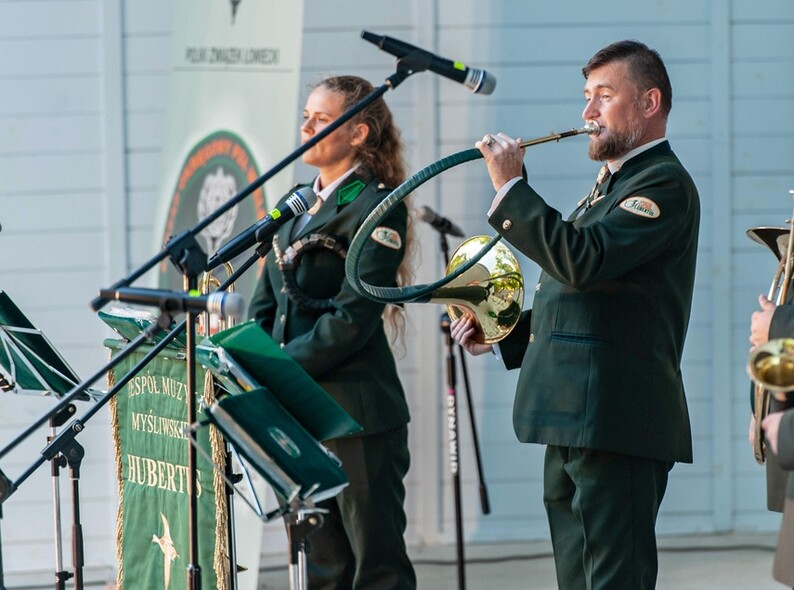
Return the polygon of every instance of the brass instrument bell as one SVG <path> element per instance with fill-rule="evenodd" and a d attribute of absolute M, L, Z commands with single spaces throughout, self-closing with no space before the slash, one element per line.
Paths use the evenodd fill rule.
<path fill-rule="evenodd" d="M 523 305 L 524 283 L 518 261 L 509 248 L 498 241 L 476 265 L 432 293 L 429 302 L 446 304 L 447 311 L 452 321 L 465 316 L 473 318 L 479 329 L 475 339 L 479 343 L 493 344 L 507 336 L 519 320 Z M 463 242 L 452 254 L 445 273 L 450 274 L 480 252 L 491 239 L 487 236 L 474 236 Z"/>
<path fill-rule="evenodd" d="M 207 337 L 233 326 L 235 322 L 233 318 L 222 319 L 216 314 L 212 314 L 207 311 L 198 315 L 196 334 Z M 210 271 L 206 271 L 200 277 L 198 286 L 202 295 L 206 295 L 220 287 L 221 281 Z M 226 262 L 222 265 L 229 277 L 235 272 L 230 262 Z M 236 292 L 233 283 L 225 290 L 230 293 Z"/>
<path fill-rule="evenodd" d="M 764 344 L 755 348 L 750 355 L 747 368 L 750 378 L 760 386 L 769 391 L 778 401 L 785 402 L 787 392 L 794 391 L 794 338 L 780 338 L 771 340 Z"/>

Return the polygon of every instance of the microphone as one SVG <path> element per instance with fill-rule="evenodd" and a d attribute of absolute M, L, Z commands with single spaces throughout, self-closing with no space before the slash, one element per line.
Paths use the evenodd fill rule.
<path fill-rule="evenodd" d="M 444 217 L 437 213 L 427 206 L 423 206 L 419 209 L 418 214 L 419 218 L 429 224 L 435 229 L 442 234 L 447 234 L 456 237 L 464 237 L 464 233 L 462 229 L 445 217 Z"/>
<path fill-rule="evenodd" d="M 263 241 L 275 234 L 278 229 L 288 221 L 308 211 L 316 202 L 317 196 L 311 187 L 306 186 L 299 189 L 291 194 L 279 207 L 272 210 L 263 218 L 258 221 L 220 248 L 207 262 L 207 269 L 210 270 L 221 264 L 230 261 L 255 244 Z"/>
<path fill-rule="evenodd" d="M 140 288 L 125 288 L 100 290 L 100 297 L 109 300 L 114 300 L 131 303 L 156 306 L 166 312 L 206 312 L 218 315 L 220 319 L 241 320 L 244 314 L 245 301 L 241 294 L 216 291 L 207 295 L 200 295 L 197 291 L 185 292 Z"/>
<path fill-rule="evenodd" d="M 361 31 L 362 38 L 378 46 L 381 50 L 385 51 L 398 58 L 402 58 L 409 54 L 415 53 L 428 62 L 426 67 L 435 73 L 462 84 L 472 92 L 487 95 L 492 93 L 496 85 L 496 79 L 484 70 L 469 68 L 462 63 L 446 59 L 399 40 L 383 35 L 379 35 L 366 31 Z"/>

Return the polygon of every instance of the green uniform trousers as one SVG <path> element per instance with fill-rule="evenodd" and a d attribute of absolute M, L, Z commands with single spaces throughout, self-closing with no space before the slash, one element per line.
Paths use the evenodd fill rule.
<path fill-rule="evenodd" d="M 415 574 L 407 553 L 403 535 L 406 527 L 406 519 L 403 507 L 405 496 L 403 480 L 410 463 L 407 441 L 407 427 L 403 426 L 395 429 L 369 435 L 329 440 L 324 443 L 342 462 L 342 467 L 349 478 L 349 485 L 334 498 L 318 503 L 318 507 L 328 510 L 322 526 L 309 537 L 308 567 L 309 589 L 314 590 L 412 590 L 416 588 Z"/>
<path fill-rule="evenodd" d="M 596 450 L 567 447 L 548 446 L 545 454 L 544 477 L 544 501 L 550 526 L 559 590 L 649 590 L 655 587 L 658 569 L 655 522 L 673 463 Z"/>

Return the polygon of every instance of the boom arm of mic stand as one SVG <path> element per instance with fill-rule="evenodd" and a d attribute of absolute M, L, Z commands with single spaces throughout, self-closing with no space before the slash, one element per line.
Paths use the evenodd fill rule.
<path fill-rule="evenodd" d="M 112 290 L 128 286 L 155 266 L 180 245 L 192 239 L 215 220 L 237 204 L 323 139 L 384 94 L 390 89 L 394 89 L 411 74 L 421 70 L 409 60 L 402 58 L 398 63 L 397 71 L 388 78 L 380 87 L 375 89 L 329 125 L 322 131 L 303 144 L 234 196 L 229 199 L 193 227 L 170 239 L 161 251 L 125 278 L 111 285 Z M 100 296 L 93 299 L 90 304 L 93 311 L 98 311 L 110 301 Z"/>

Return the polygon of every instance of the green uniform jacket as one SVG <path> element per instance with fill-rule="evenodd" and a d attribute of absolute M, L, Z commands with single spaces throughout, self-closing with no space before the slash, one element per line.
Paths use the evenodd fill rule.
<path fill-rule="evenodd" d="M 499 345 L 508 368 L 521 367 L 514 407 L 513 423 L 519 441 L 603 450 L 652 459 L 692 462 L 691 431 L 680 366 L 693 292 L 700 211 L 698 192 L 692 180 L 666 141 L 628 160 L 610 180 L 607 195 L 577 218 L 578 208 L 566 222 L 523 180 L 512 187 L 490 217 L 488 222 L 521 252 L 542 267 L 531 312 L 524 312 L 520 325 Z"/>
<path fill-rule="evenodd" d="M 342 407 L 364 429 L 363 434 L 372 434 L 405 425 L 409 420 L 409 413 L 391 349 L 381 319 L 384 305 L 356 295 L 346 279 L 343 259 L 330 249 L 318 248 L 304 253 L 294 275 L 295 281 L 303 293 L 313 298 L 332 298 L 332 309 L 323 311 L 307 310 L 295 304 L 283 290 L 283 277 L 275 262 L 273 250 L 267 255 L 263 272 L 248 312 Z M 325 201 L 319 210 L 293 240 L 289 238 L 296 220 L 288 221 L 277 233 L 282 251 L 295 240 L 317 233 L 331 236 L 346 250 L 361 224 L 375 207 L 389 194 L 390 190 L 376 180 L 358 176 L 354 173 Z M 361 277 L 369 284 L 394 287 L 397 270 L 404 256 L 408 209 L 403 205 L 395 210 L 373 233 L 380 241 L 370 238 L 363 252 L 360 264 Z"/>

